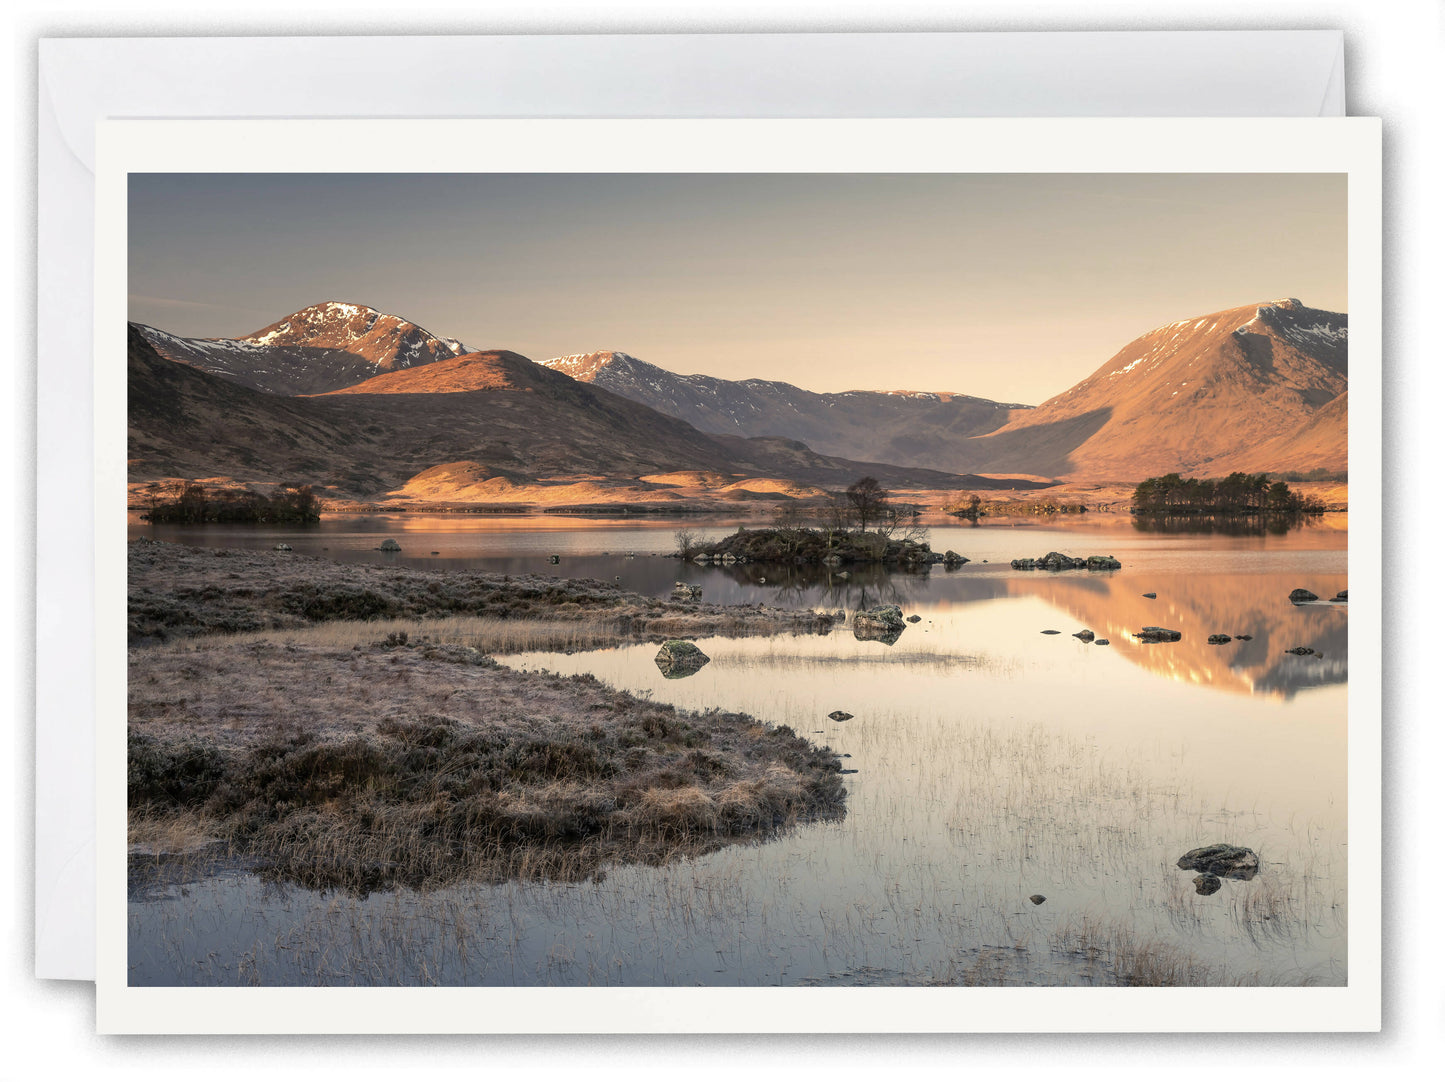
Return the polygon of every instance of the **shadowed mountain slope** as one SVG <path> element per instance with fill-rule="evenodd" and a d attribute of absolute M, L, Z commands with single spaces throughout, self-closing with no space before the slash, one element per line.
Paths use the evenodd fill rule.
<path fill-rule="evenodd" d="M 542 363 L 581 382 L 591 383 L 688 422 L 706 432 L 745 437 L 778 437 L 802 441 L 820 453 L 947 470 L 953 470 L 952 448 L 961 439 L 993 431 L 1028 407 L 946 392 L 872 391 L 814 393 L 783 382 L 753 379 L 736 381 L 705 375 L 679 375 L 615 350 L 550 359 Z"/>

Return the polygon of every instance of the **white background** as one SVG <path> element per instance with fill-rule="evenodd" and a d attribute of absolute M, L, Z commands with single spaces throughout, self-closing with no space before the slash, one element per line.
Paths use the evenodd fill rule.
<path fill-rule="evenodd" d="M 794 1071 L 860 1078 L 911 1069 L 1042 1077 L 1061 1067 L 1071 1076 L 1200 1071 L 1346 1077 L 1377 1071 L 1438 1068 L 1445 1018 L 1445 953 L 1440 948 L 1440 862 L 1428 849 L 1442 816 L 1435 796 L 1443 764 L 1440 710 L 1424 685 L 1431 564 L 1424 545 L 1434 518 L 1422 463 L 1439 452 L 1429 406 L 1440 398 L 1442 357 L 1433 331 L 1442 302 L 1441 119 L 1445 41 L 1440 0 L 819 0 L 703 0 L 686 5 L 659 0 L 387 3 L 335 0 L 243 7 L 232 2 L 125 4 L 52 0 L 15 7 L 8 78 L 13 163 L 11 364 L 14 432 L 11 497 L 0 501 L 0 537 L 10 541 L 12 573 L 4 579 L 15 642 L 0 657 L 16 720 L 9 741 L 12 821 L 0 840 L 12 878 L 4 890 L 4 1042 L 0 1046 L 0 1077 L 92 1075 L 156 1078 L 203 1071 L 208 1078 L 303 1077 L 332 1069 L 359 1077 L 452 1068 L 513 1072 L 576 1069 L 595 1077 L 669 1068 L 697 1077 Z M 1381 1035 L 1237 1037 L 673 1038 L 372 1038 L 96 1038 L 92 986 L 33 981 L 31 973 L 33 792 L 29 626 L 33 601 L 29 548 L 33 537 L 34 144 L 36 40 L 42 36 L 781 31 L 1243 29 L 1344 29 L 1350 113 L 1385 119 L 1385 422 L 1386 582 L 1411 582 L 1386 591 L 1385 650 L 1385 1030 Z"/>

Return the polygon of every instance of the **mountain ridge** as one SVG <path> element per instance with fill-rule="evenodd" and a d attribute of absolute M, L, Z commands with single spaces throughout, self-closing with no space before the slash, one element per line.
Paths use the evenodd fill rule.
<path fill-rule="evenodd" d="M 951 471 L 950 442 L 1000 428 L 1015 412 L 1031 408 L 1017 403 L 1003 403 L 955 392 L 854 390 L 841 392 L 814 392 L 785 382 L 759 379 L 729 380 L 703 374 L 677 374 L 622 351 L 606 350 L 553 358 L 539 363 L 580 381 L 600 386 L 716 434 L 800 439 L 818 452 Z"/>
<path fill-rule="evenodd" d="M 384 372 L 416 367 L 472 351 L 458 340 L 436 336 L 413 322 L 363 305 L 328 300 L 302 308 L 252 333 L 236 338 L 185 338 L 145 324 L 132 323 L 162 356 L 267 393 L 283 395 L 317 394 L 352 384 Z"/>
<path fill-rule="evenodd" d="M 424 482 L 429 499 L 448 499 L 447 491 L 496 489 L 521 492 L 536 484 L 636 482 L 634 490 L 663 492 L 677 485 L 639 479 L 690 470 L 722 477 L 729 486 L 745 480 L 779 479 L 800 487 L 841 487 L 869 473 L 888 486 L 927 488 L 1008 488 L 1007 482 L 823 456 L 796 441 L 717 438 L 633 401 L 551 371 L 509 351 L 477 352 L 379 376 L 367 384 L 315 396 L 270 395 L 161 356 L 134 326 L 129 330 L 130 472 L 132 483 L 173 479 L 227 478 L 238 483 L 308 482 L 336 498 L 375 499 L 408 495 L 408 487 Z M 478 369 L 487 378 L 462 390 L 448 375 L 474 377 Z M 500 367 L 510 375 L 501 382 L 489 378 Z"/>

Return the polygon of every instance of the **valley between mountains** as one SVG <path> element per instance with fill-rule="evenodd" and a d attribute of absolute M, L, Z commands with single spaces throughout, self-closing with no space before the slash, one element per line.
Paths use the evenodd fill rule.
<path fill-rule="evenodd" d="M 1147 331 L 1079 382 L 1038 406 L 991 401 L 954 390 L 865 390 L 825 394 L 774 381 L 679 374 L 615 350 L 534 361 L 503 348 L 479 349 L 362 305 L 332 301 L 302 309 L 242 339 L 185 338 L 135 322 L 128 326 L 129 472 L 133 502 L 188 481 L 263 491 L 282 483 L 310 484 L 331 508 L 606 508 L 697 509 L 821 502 L 865 474 L 895 493 L 931 505 L 964 491 L 1002 499 L 1074 498 L 1098 506 L 1126 505 L 1134 483 L 1166 472 L 1218 477 L 1234 471 L 1343 474 L 1347 467 L 1347 317 L 1287 299 L 1218 311 Z"/>

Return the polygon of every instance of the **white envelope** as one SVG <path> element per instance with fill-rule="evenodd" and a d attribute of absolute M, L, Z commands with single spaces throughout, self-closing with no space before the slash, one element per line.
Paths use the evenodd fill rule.
<path fill-rule="evenodd" d="M 38 205 L 36 771 L 36 976 L 91 981 L 95 973 L 94 619 L 93 546 L 92 334 L 95 122 L 108 117 L 627 117 L 1344 116 L 1343 34 L 1334 30 L 1110 33 L 662 35 L 400 38 L 53 39 L 40 42 Z"/>

